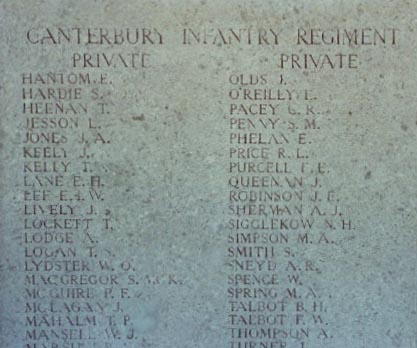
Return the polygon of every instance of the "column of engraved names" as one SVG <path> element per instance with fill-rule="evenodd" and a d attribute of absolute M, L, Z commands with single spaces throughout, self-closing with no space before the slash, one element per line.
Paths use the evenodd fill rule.
<path fill-rule="evenodd" d="M 309 149 L 313 143 L 314 133 L 320 131 L 319 120 L 322 114 L 319 110 L 318 99 L 311 90 L 290 88 L 282 77 L 250 74 L 236 74 L 229 77 L 229 169 L 229 230 L 227 255 L 229 259 L 230 274 L 228 280 L 230 346 L 234 348 L 281 347 L 308 347 L 309 342 L 328 340 L 331 336 L 326 319 L 329 295 L 316 288 L 315 280 L 322 271 L 323 265 L 310 257 L 306 251 L 324 245 L 330 246 L 336 243 L 327 235 L 336 229 L 334 219 L 341 219 L 335 192 L 323 189 L 322 181 L 329 172 L 328 164 L 309 156 Z"/>
<path fill-rule="evenodd" d="M 115 267 L 112 261 L 115 256 L 111 250 L 100 246 L 102 240 L 113 228 L 110 209 L 106 205 L 106 193 L 103 177 L 107 170 L 95 162 L 95 151 L 112 145 L 110 138 L 99 124 L 109 112 L 104 96 L 109 82 L 105 74 L 94 75 L 87 73 L 36 73 L 28 72 L 22 74 L 22 103 L 23 125 L 22 163 L 23 169 L 22 185 L 23 205 L 22 209 L 23 227 L 22 237 L 24 252 L 24 295 L 25 300 L 24 319 L 26 329 L 24 335 L 25 348 L 103 347 L 102 338 L 106 338 L 105 347 L 114 347 L 112 342 L 123 338 L 117 328 L 121 326 L 127 327 L 129 316 L 125 313 L 120 300 L 126 296 L 119 278 L 120 268 Z"/>

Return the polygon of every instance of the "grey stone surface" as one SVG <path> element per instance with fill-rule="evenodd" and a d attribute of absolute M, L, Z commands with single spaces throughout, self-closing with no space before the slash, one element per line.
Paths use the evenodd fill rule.
<path fill-rule="evenodd" d="M 403 0 L 237 1 L 88 1 L 18 0 L 0 2 L 0 99 L 1 251 L 0 346 L 6 348 L 200 348 L 204 347 L 263 348 L 416 348 L 416 205 L 417 201 L 416 2 Z M 271 162 L 286 162 L 292 173 L 243 174 L 281 182 L 279 187 L 242 189 L 231 187 L 230 163 L 259 163 L 267 160 L 230 158 L 231 148 L 269 150 Z M 316 59 L 339 54 L 356 54 L 358 68 L 330 68 L 328 64 L 321 69 L 279 68 L 281 54 L 311 55 Z M 372 44 L 326 45 L 315 35 L 313 45 L 297 44 L 297 30 L 363 30 L 371 35 L 363 40 Z M 100 29 L 150 28 L 152 44 L 87 43 L 87 28 L 98 37 Z M 246 91 L 253 99 L 255 89 L 298 93 L 296 100 L 231 100 L 229 91 Z M 55 110 L 56 99 L 27 94 L 40 88 L 44 92 L 79 87 L 81 100 L 64 100 L 66 112 Z M 232 191 L 273 192 L 293 197 L 288 201 L 231 201 Z M 251 43 L 221 44 L 221 35 L 214 40 L 215 29 L 251 29 Z M 236 243 L 235 236 L 239 233 L 288 235 L 289 243 Z M 249 222 L 281 220 L 273 230 L 235 229 L 229 221 L 241 218 Z M 231 251 L 244 246 L 273 248 L 274 255 L 234 256 Z M 208 43 L 183 44 L 183 30 L 209 31 Z M 46 78 L 46 73 L 63 74 L 65 83 L 27 83 L 29 74 Z M 241 108 L 231 114 L 231 104 L 265 106 L 265 115 L 245 115 Z M 229 83 L 240 76 L 265 76 L 266 84 L 242 85 Z M 261 28 L 279 31 L 279 44 L 274 44 L 274 34 L 267 32 L 268 44 L 255 43 Z M 234 208 L 250 204 L 255 208 L 251 215 L 237 217 Z M 233 338 L 231 328 L 252 330 L 253 337 Z M 237 144 L 236 135 L 254 133 L 253 144 Z M 89 73 L 90 83 L 71 84 L 71 77 Z M 254 288 L 278 292 L 276 297 L 255 297 Z M 45 138 L 39 143 L 24 143 L 27 132 Z M 252 297 L 232 298 L 233 289 L 247 289 Z M 57 219 L 59 225 L 35 228 L 37 221 Z M 29 113 L 30 103 L 42 103 L 43 112 Z M 388 29 L 385 45 L 372 33 Z M 78 294 L 56 299 L 56 293 L 70 289 Z M 45 240 L 45 234 L 58 238 L 67 232 L 66 242 Z M 82 55 L 91 54 L 91 67 L 80 64 Z M 247 275 L 238 286 L 230 284 L 236 275 Z M 267 143 L 274 135 L 280 144 L 259 144 L 261 135 Z M 302 177 L 303 187 L 290 187 L 295 177 Z M 247 271 L 235 270 L 236 262 L 247 262 Z M 316 204 L 309 199 L 316 191 L 324 199 Z M 314 221 L 312 228 L 301 228 L 301 219 Z M 70 127 L 55 127 L 51 121 L 60 119 Z M 276 310 L 259 312 L 259 306 L 268 304 Z M 274 129 L 262 127 L 270 120 L 277 123 Z M 283 228 L 291 219 L 299 228 Z M 62 35 L 72 28 L 69 44 Z M 45 102 L 51 103 L 52 113 L 45 113 Z M 330 217 L 336 204 L 341 215 Z M 302 100 L 306 89 L 314 99 Z M 139 66 L 129 67 L 133 54 Z M 276 159 L 281 147 L 287 157 Z M 53 132 L 62 142 L 51 143 Z M 270 205 L 283 209 L 273 215 Z M 392 45 L 392 29 L 396 29 L 396 42 Z M 247 129 L 237 129 L 238 118 Z M 323 173 L 316 173 L 319 163 L 323 163 Z M 91 158 L 79 158 L 85 149 Z M 300 276 L 295 286 L 288 279 Z M 55 42 L 60 28 L 62 43 Z M 302 163 L 306 163 L 306 173 L 300 173 Z M 318 177 L 320 188 L 311 187 Z M 295 287 L 298 297 L 288 296 Z M 88 143 L 79 143 L 83 133 Z M 308 232 L 308 242 L 299 239 Z M 258 271 L 255 262 L 265 262 Z M 337 201 L 326 202 L 328 194 Z M 277 284 L 266 283 L 276 277 Z M 97 53 L 101 66 L 96 68 Z"/>

